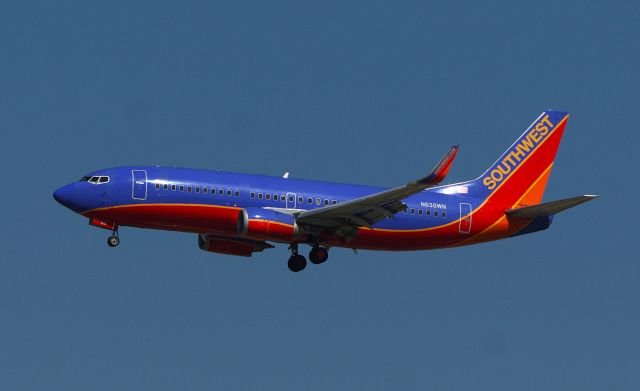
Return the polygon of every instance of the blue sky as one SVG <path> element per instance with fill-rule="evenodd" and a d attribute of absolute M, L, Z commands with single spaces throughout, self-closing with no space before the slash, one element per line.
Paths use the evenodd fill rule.
<path fill-rule="evenodd" d="M 0 161 L 4 169 L 0 260 L 0 388 L 28 390 L 313 389 L 567 390 L 637 389 L 640 384 L 639 264 L 635 256 L 639 216 L 635 205 L 638 137 L 639 5 L 635 2 L 397 2 L 130 2 L 23 2 L 0 4 Z M 52 191 L 92 170 L 127 164 L 160 164 L 279 175 L 288 170 L 293 177 L 393 186 L 423 175 L 453 143 L 463 145 L 448 180 L 452 182 L 475 177 L 499 156 L 535 117 L 547 107 L 572 112 L 544 200 L 594 193 L 602 198 L 558 216 L 549 231 L 474 247 L 414 253 L 382 253 L 336 249 L 327 263 L 294 275 L 287 270 L 285 245 L 248 259 L 202 253 L 194 235 L 123 228 L 120 248 L 106 247 L 107 232 L 87 225 L 87 221 L 54 203 Z"/>

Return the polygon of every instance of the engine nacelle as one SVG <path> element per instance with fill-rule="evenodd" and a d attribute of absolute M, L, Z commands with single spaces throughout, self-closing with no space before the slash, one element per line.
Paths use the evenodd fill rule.
<path fill-rule="evenodd" d="M 198 234 L 198 245 L 201 250 L 223 254 L 250 257 L 255 252 L 260 252 L 267 248 L 273 248 L 273 246 L 265 242 L 259 241 L 254 241 L 249 239 L 220 237 L 206 234 Z"/>
<path fill-rule="evenodd" d="M 243 210 L 240 220 L 240 233 L 245 237 L 257 240 L 267 240 L 290 243 L 296 235 L 298 230 L 294 219 L 292 215 L 267 209 L 257 208 L 247 208 Z"/>

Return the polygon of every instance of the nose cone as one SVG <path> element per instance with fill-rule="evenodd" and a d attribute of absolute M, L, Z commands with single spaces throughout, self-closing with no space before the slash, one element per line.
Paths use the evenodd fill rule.
<path fill-rule="evenodd" d="M 89 201 L 85 192 L 78 191 L 78 183 L 73 183 L 62 187 L 56 190 L 53 194 L 54 199 L 61 204 L 75 212 L 79 213 L 88 209 L 90 209 Z"/>
<path fill-rule="evenodd" d="M 75 203 L 75 184 L 70 184 L 57 189 L 53 194 L 53 196 L 56 201 L 66 207 L 74 210 L 73 206 Z"/>

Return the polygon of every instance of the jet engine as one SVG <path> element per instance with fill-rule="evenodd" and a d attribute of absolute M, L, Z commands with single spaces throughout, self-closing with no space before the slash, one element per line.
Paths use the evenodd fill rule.
<path fill-rule="evenodd" d="M 240 234 L 246 238 L 258 240 L 268 240 L 287 243 L 291 243 L 298 230 L 293 216 L 289 214 L 267 209 L 255 208 L 250 208 L 243 209 L 243 212 L 240 217 L 239 224 Z"/>
<path fill-rule="evenodd" d="M 255 252 L 260 252 L 268 248 L 273 248 L 274 246 L 263 241 L 258 241 L 241 238 L 230 238 L 204 234 L 198 234 L 198 245 L 201 250 L 223 254 L 250 257 Z"/>

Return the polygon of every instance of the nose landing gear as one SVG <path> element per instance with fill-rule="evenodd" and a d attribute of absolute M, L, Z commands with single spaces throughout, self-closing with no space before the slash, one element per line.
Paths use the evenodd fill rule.
<path fill-rule="evenodd" d="M 112 232 L 112 235 L 108 237 L 107 243 L 109 247 L 116 247 L 119 245 L 120 241 L 117 230 L 114 229 Z"/>

